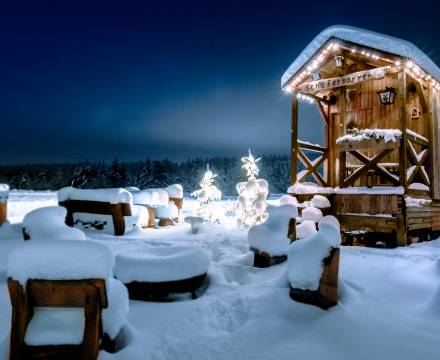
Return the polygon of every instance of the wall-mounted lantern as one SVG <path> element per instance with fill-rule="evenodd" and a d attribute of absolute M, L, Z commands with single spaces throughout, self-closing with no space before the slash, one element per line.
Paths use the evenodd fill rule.
<path fill-rule="evenodd" d="M 378 93 L 380 97 L 381 103 L 384 105 L 388 105 L 393 104 L 395 96 L 395 89 L 392 87 L 387 87 L 384 89 L 379 91 Z"/>
<path fill-rule="evenodd" d="M 336 66 L 337 67 L 339 68 L 343 66 L 344 58 L 344 57 L 340 55 L 336 55 L 338 56 L 335 56 L 335 60 Z"/>

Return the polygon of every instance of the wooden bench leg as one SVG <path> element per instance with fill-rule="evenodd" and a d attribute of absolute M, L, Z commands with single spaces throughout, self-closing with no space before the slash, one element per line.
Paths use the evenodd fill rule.
<path fill-rule="evenodd" d="M 97 358 L 99 349 L 99 342 L 100 334 L 102 331 L 100 319 L 99 303 L 98 302 L 99 295 L 96 289 L 95 294 L 91 294 L 87 295 L 85 310 L 85 327 L 83 345 L 83 355 L 82 359 L 87 360 L 94 360 Z"/>
<path fill-rule="evenodd" d="M 124 234 L 125 230 L 125 222 L 123 210 L 121 204 L 114 204 L 112 207 L 112 216 L 114 228 L 114 231 L 115 235 L 120 236 Z"/>

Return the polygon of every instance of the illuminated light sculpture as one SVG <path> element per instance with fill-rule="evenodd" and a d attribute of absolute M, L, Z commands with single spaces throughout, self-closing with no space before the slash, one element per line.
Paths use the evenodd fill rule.
<path fill-rule="evenodd" d="M 260 158 L 255 159 L 249 149 L 249 156 L 244 157 L 240 160 L 243 162 L 242 168 L 246 171 L 247 181 L 238 183 L 236 187 L 238 194 L 236 206 L 237 223 L 239 227 L 243 227 L 248 228 L 254 225 L 261 224 L 266 220 L 268 215 L 266 210 L 267 206 L 266 200 L 269 192 L 268 189 L 268 184 L 266 180 L 257 178 L 259 171 L 257 164 L 260 160 Z"/>

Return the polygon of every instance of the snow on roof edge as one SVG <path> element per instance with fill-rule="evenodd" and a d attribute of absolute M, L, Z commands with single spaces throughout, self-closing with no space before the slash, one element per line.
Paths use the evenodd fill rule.
<path fill-rule="evenodd" d="M 379 50 L 391 53 L 407 58 L 413 59 L 416 64 L 440 82 L 440 69 L 428 56 L 412 43 L 406 40 L 360 28 L 344 25 L 334 25 L 324 29 L 312 40 L 287 69 L 282 76 L 281 81 L 281 87 L 284 87 L 289 80 L 293 77 L 326 42 L 333 38 L 347 41 Z"/>

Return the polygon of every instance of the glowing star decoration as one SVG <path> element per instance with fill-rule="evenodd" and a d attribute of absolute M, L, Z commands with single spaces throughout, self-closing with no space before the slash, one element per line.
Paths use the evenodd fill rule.
<path fill-rule="evenodd" d="M 207 169 L 200 183 L 200 189 L 195 191 L 190 195 L 196 197 L 199 202 L 199 207 L 196 211 L 197 215 L 201 217 L 206 221 L 219 221 L 221 213 L 220 215 L 221 210 L 218 205 L 218 202 L 221 198 L 222 193 L 214 184 L 214 179 L 218 176 L 209 170 L 209 163 Z"/>
<path fill-rule="evenodd" d="M 255 159 L 251 153 L 250 148 L 249 150 L 249 156 L 247 157 L 242 157 L 241 160 L 243 163 L 242 168 L 246 170 L 246 174 L 248 178 L 248 180 L 252 180 L 257 178 L 255 177 L 258 176 L 259 170 L 257 164 L 261 159 L 262 158 Z"/>
<path fill-rule="evenodd" d="M 267 205 L 266 200 L 269 192 L 267 180 L 261 179 L 255 179 L 259 172 L 259 169 L 257 163 L 261 158 L 256 159 L 255 160 L 249 149 L 249 156 L 241 159 L 243 163 L 242 168 L 245 169 L 248 180 L 247 182 L 241 182 L 236 185 L 238 196 L 235 209 L 237 217 L 237 222 L 239 227 L 244 227 L 248 228 L 254 225 L 263 223 L 268 217 L 266 209 Z"/>

